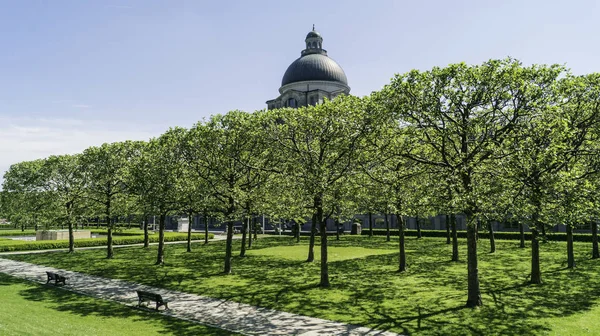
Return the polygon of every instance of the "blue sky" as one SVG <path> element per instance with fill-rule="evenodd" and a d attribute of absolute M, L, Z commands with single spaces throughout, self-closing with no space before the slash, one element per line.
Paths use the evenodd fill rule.
<path fill-rule="evenodd" d="M 314 23 L 324 38 L 324 47 L 346 72 L 353 94 L 363 96 L 384 86 L 394 74 L 416 69 L 424 70 L 457 62 L 479 63 L 492 58 L 516 57 L 526 63 L 564 63 L 577 74 L 597 72 L 600 66 L 599 56 L 600 4 L 596 1 L 390 1 L 249 1 L 53 0 L 0 0 L 0 173 L 12 163 L 58 154 L 79 152 L 89 146 L 128 139 L 144 139 L 158 135 L 171 126 L 189 126 L 205 117 L 235 109 L 250 111 L 264 108 L 266 100 L 277 97 L 281 79 L 288 65 L 299 56 L 304 44 L 303 39 Z"/>

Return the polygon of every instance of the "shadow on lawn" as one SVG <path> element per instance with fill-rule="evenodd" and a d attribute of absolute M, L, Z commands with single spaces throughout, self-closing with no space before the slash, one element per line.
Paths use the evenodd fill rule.
<path fill-rule="evenodd" d="M 497 242 L 498 252 L 489 255 L 487 242 L 483 240 L 479 242 L 480 278 L 484 307 L 477 309 L 465 309 L 466 291 L 466 256 L 464 243 L 460 246 L 461 262 L 450 262 L 451 247 L 441 240 L 407 239 L 409 270 L 405 273 L 398 273 L 397 242 L 386 243 L 383 237 L 365 238 L 348 237 L 340 241 L 330 240 L 331 246 L 355 246 L 390 250 L 390 254 L 374 255 L 329 263 L 332 288 L 318 289 L 319 262 L 308 263 L 257 255 L 233 259 L 234 275 L 221 275 L 224 242 L 215 242 L 206 246 L 194 245 L 194 253 L 186 253 L 183 246 L 169 246 L 166 251 L 166 266 L 152 266 L 156 250 L 131 249 L 118 251 L 115 260 L 106 261 L 98 251 L 88 251 L 59 257 L 23 256 L 13 258 L 104 276 L 108 274 L 115 278 L 287 311 L 408 334 L 443 335 L 493 335 L 506 334 L 535 335 L 544 334 L 550 330 L 546 318 L 560 317 L 583 312 L 591 308 L 600 294 L 600 264 L 580 251 L 577 255 L 578 269 L 565 270 L 563 244 L 543 244 L 542 252 L 543 285 L 528 285 L 526 276 L 529 272 L 530 250 L 517 248 L 514 242 Z M 294 244 L 292 239 L 261 239 L 254 244 L 254 249 Z M 234 249 L 239 250 L 239 242 L 235 242 Z"/>
<path fill-rule="evenodd" d="M 145 321 L 161 328 L 160 333 L 179 335 L 231 335 L 230 332 L 204 326 L 151 312 L 136 309 L 109 301 L 95 299 L 81 295 L 50 285 L 43 285 L 35 284 L 0 273 L 0 286 L 7 286 L 21 284 L 25 284 L 31 288 L 20 291 L 20 295 L 27 300 L 53 304 L 45 306 L 63 312 L 67 312 L 73 315 L 80 316 L 93 316 L 101 318 L 118 318 L 127 319 L 133 321 Z"/>

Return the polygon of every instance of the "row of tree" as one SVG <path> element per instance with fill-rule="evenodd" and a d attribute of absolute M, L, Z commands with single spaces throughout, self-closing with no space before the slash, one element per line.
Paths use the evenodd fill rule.
<path fill-rule="evenodd" d="M 531 283 L 540 283 L 539 240 L 549 225 L 567 224 L 569 266 L 574 267 L 572 229 L 578 223 L 591 223 L 595 237 L 600 207 L 598 188 L 600 165 L 600 75 L 573 76 L 562 66 L 525 66 L 513 59 L 489 61 L 477 66 L 460 64 L 397 75 L 381 90 L 363 98 L 344 96 L 317 106 L 246 113 L 234 111 L 198 123 L 189 129 L 174 128 L 146 142 L 127 141 L 88 148 L 82 154 L 57 156 L 14 164 L 4 176 L 1 212 L 14 221 L 64 221 L 71 232 L 78 217 L 89 217 L 102 213 L 108 226 L 108 258 L 112 258 L 112 219 L 117 215 L 137 213 L 146 218 L 152 214 L 160 217 L 160 233 L 157 264 L 163 263 L 165 218 L 174 214 L 221 216 L 228 226 L 224 270 L 231 273 L 233 222 L 242 221 L 248 228 L 257 213 L 302 223 L 310 218 L 312 223 L 308 261 L 314 261 L 315 232 L 320 232 L 321 266 L 321 287 L 329 286 L 326 222 L 330 217 L 338 222 L 352 218 L 355 214 L 384 213 L 394 214 L 399 221 L 399 272 L 405 271 L 407 266 L 404 239 L 405 217 L 447 214 L 452 227 L 453 247 L 452 260 L 458 260 L 458 244 L 453 214 L 464 214 L 467 223 L 468 307 L 481 305 L 477 256 L 477 223 L 512 220 L 528 226 L 532 233 L 532 258 Z M 594 257 L 598 257 L 597 237 L 594 243 Z"/>

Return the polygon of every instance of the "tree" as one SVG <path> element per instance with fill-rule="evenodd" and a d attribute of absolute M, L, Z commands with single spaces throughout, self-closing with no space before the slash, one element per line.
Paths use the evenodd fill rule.
<path fill-rule="evenodd" d="M 62 219 L 67 222 L 69 234 L 69 253 L 74 253 L 74 245 L 73 228 L 75 221 L 77 210 L 85 206 L 85 201 L 84 197 L 85 189 L 85 179 L 82 172 L 81 161 L 81 155 L 66 155 L 52 156 L 42 161 L 43 163 L 37 172 L 40 174 L 39 187 L 52 196 L 63 211 Z"/>
<path fill-rule="evenodd" d="M 454 64 L 444 68 L 435 67 L 430 71 L 421 72 L 414 70 L 404 75 L 398 75 L 381 91 L 380 100 L 398 124 L 406 128 L 413 145 L 406 157 L 422 165 L 434 166 L 449 178 L 449 184 L 454 191 L 453 196 L 458 209 L 465 215 L 467 221 L 468 273 L 468 290 L 467 307 L 473 307 L 482 305 L 480 290 L 477 254 L 476 225 L 479 210 L 478 203 L 484 196 L 485 187 L 475 183 L 485 166 L 499 159 L 498 150 L 524 119 L 534 111 L 543 93 L 542 86 L 547 83 L 552 83 L 561 71 L 556 67 L 523 67 L 517 60 L 490 60 L 479 66 L 468 66 L 464 64 Z"/>
<path fill-rule="evenodd" d="M 326 221 L 333 213 L 336 204 L 329 203 L 335 198 L 333 194 L 355 168 L 355 163 L 363 140 L 369 130 L 370 125 L 367 112 L 370 108 L 369 100 L 343 96 L 320 105 L 291 109 L 272 110 L 263 114 L 262 122 L 266 127 L 265 134 L 273 144 L 273 150 L 280 151 L 279 161 L 276 165 L 281 168 L 280 173 L 284 175 L 291 181 L 295 181 L 299 192 L 312 201 L 310 205 L 314 220 L 320 229 L 321 267 L 320 287 L 330 286 L 328 267 Z"/>
<path fill-rule="evenodd" d="M 81 156 L 81 166 L 83 170 L 83 175 L 85 179 L 85 196 L 102 207 L 107 225 L 107 259 L 113 258 L 113 237 L 114 223 L 113 218 L 115 206 L 120 196 L 126 192 L 125 175 L 124 170 L 127 162 L 130 156 L 130 143 L 117 143 L 110 144 L 106 143 L 98 147 L 90 147 L 85 150 Z"/>
<path fill-rule="evenodd" d="M 227 234 L 224 273 L 229 274 L 232 269 L 231 263 L 232 251 L 233 227 L 234 221 L 241 216 L 241 211 L 243 203 L 251 192 L 260 184 L 260 179 L 254 178 L 254 171 L 259 165 L 262 149 L 259 143 L 259 138 L 251 131 L 256 125 L 252 123 L 253 115 L 239 111 L 232 111 L 224 115 L 215 115 L 208 122 L 196 124 L 190 131 L 186 139 L 186 159 L 200 179 L 204 180 L 214 198 L 215 209 L 223 215 L 227 226 Z"/>
<path fill-rule="evenodd" d="M 139 196 L 143 197 L 143 202 L 149 205 L 159 216 L 160 221 L 159 226 L 159 239 L 156 265 L 164 264 L 164 233 L 167 215 L 176 213 L 181 207 L 181 197 L 183 193 L 178 187 L 182 185 L 180 180 L 184 177 L 183 170 L 183 161 L 182 144 L 187 131 L 182 128 L 171 128 L 159 137 L 151 139 L 146 147 L 142 151 L 142 155 L 136 155 L 136 163 L 141 166 L 133 168 L 136 172 L 148 179 L 147 190 Z"/>
<path fill-rule="evenodd" d="M 527 215 L 519 219 L 527 222 L 532 232 L 532 254 L 531 283 L 538 284 L 542 283 L 539 254 L 539 231 L 544 234 L 546 226 L 551 222 L 550 218 L 555 212 L 555 206 L 552 204 L 558 190 L 563 189 L 562 195 L 566 201 L 571 201 L 561 184 L 565 182 L 561 177 L 561 172 L 568 171 L 574 166 L 585 151 L 585 145 L 589 140 L 590 130 L 598 125 L 600 112 L 600 75 L 577 77 L 566 74 L 559 82 L 552 75 L 544 86 L 546 101 L 532 118 L 527 123 L 523 123 L 505 151 L 514 153 L 505 160 L 506 175 L 520 185 L 521 189 L 516 210 Z M 568 254 L 572 255 L 572 233 L 568 234 L 569 241 Z M 561 67 L 555 67 L 555 72 L 561 74 L 566 71 Z M 568 231 L 571 233 L 573 222 L 569 220 Z"/>

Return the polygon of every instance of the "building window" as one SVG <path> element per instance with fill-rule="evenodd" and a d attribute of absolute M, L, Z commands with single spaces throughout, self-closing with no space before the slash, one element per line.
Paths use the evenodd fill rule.
<path fill-rule="evenodd" d="M 296 108 L 297 106 L 297 104 L 296 99 L 292 98 L 289 98 L 287 104 L 289 107 Z"/>

